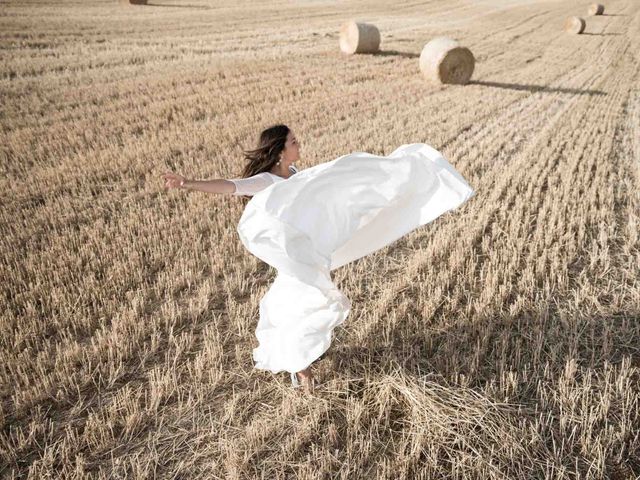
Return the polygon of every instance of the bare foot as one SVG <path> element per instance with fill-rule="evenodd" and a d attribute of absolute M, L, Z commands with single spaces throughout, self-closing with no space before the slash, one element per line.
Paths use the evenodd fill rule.
<path fill-rule="evenodd" d="M 307 367 L 307 368 L 296 373 L 297 377 L 299 381 L 302 385 L 307 393 L 313 393 L 314 389 L 315 380 L 311 371 L 311 367 Z"/>

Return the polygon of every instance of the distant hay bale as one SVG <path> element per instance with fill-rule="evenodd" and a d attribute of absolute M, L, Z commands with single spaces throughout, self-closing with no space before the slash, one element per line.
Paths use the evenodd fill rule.
<path fill-rule="evenodd" d="M 589 5 L 588 11 L 588 15 L 592 16 L 597 15 L 602 15 L 604 12 L 604 5 L 596 3 Z"/>
<path fill-rule="evenodd" d="M 339 43 L 341 51 L 347 54 L 362 53 L 373 53 L 379 51 L 380 39 L 380 34 L 378 28 L 371 24 L 351 22 L 344 23 L 340 30 L 340 36 Z"/>
<path fill-rule="evenodd" d="M 428 42 L 424 47 L 421 53 L 419 63 L 420 69 L 426 77 L 430 80 L 442 83 L 453 84 L 466 84 L 471 79 L 475 64 L 475 59 L 472 53 L 468 48 L 460 46 L 458 42 L 452 39 L 445 37 L 437 37 Z"/>
<path fill-rule="evenodd" d="M 147 0 L 120 0 L 120 3 L 126 4 L 137 5 L 147 5 Z"/>
<path fill-rule="evenodd" d="M 566 19 L 564 26 L 564 30 L 569 33 L 574 34 L 579 34 L 583 32 L 585 28 L 586 24 L 585 20 L 579 17 L 572 16 Z"/>

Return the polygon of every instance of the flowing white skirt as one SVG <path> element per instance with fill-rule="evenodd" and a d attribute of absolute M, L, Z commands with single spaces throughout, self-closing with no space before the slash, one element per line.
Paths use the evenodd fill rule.
<path fill-rule="evenodd" d="M 363 152 L 355 152 L 301 171 L 260 191 L 248 202 L 237 227 L 242 243 L 253 254 L 276 269 L 279 273 L 259 304 L 259 319 L 256 332 L 259 346 L 252 351 L 256 368 L 276 372 L 287 371 L 292 373 L 305 369 L 330 347 L 333 329 L 348 317 L 350 310 L 350 300 L 332 283 L 330 271 L 362 257 L 392 243 L 404 235 L 462 204 L 475 194 L 473 189 L 439 152 L 426 144 L 416 143 L 401 146 L 388 156 L 378 156 Z"/>

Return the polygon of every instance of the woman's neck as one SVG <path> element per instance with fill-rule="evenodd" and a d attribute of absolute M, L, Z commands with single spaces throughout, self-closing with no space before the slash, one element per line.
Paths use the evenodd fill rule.
<path fill-rule="evenodd" d="M 287 167 L 286 172 L 280 171 L 280 169 L 275 169 L 270 171 L 270 173 L 283 178 L 287 178 L 292 175 L 292 172 L 289 171 Z"/>

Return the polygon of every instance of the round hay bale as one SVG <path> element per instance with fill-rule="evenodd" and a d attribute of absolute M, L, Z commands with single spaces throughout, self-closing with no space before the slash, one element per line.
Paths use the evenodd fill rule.
<path fill-rule="evenodd" d="M 339 43 L 341 51 L 347 54 L 362 53 L 373 53 L 379 51 L 380 39 L 380 34 L 378 28 L 371 24 L 351 22 L 344 23 L 340 30 L 340 36 Z"/>
<path fill-rule="evenodd" d="M 460 46 L 458 42 L 452 39 L 445 37 L 437 37 L 428 42 L 424 47 L 421 53 L 419 63 L 420 69 L 429 80 L 449 84 L 466 84 L 471 79 L 475 64 L 475 59 L 472 53 L 468 48 Z"/>
<path fill-rule="evenodd" d="M 574 34 L 579 34 L 583 32 L 585 28 L 586 24 L 585 20 L 579 17 L 572 16 L 566 19 L 564 26 L 564 30 L 569 33 Z"/>
<path fill-rule="evenodd" d="M 588 11 L 588 15 L 592 16 L 597 15 L 602 15 L 604 12 L 604 5 L 596 3 L 594 3 L 589 6 Z"/>

